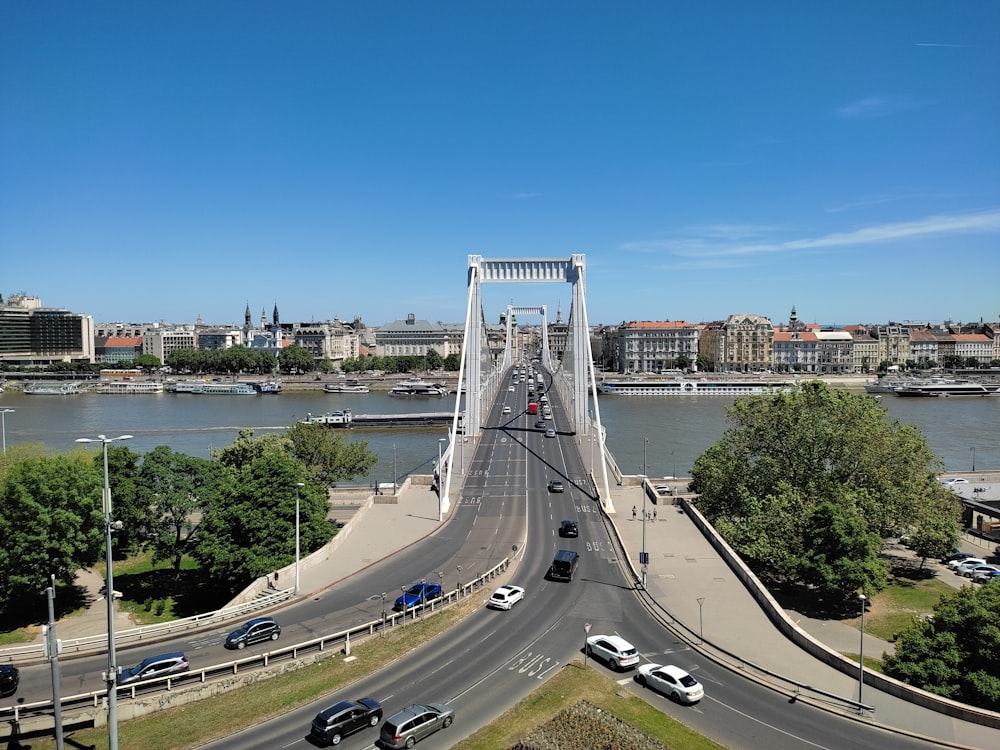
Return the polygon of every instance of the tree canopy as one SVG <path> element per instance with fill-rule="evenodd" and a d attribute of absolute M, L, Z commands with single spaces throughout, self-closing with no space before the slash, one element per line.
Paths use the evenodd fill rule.
<path fill-rule="evenodd" d="M 692 470 L 691 489 L 699 494 L 698 508 L 764 581 L 809 585 L 834 602 L 860 589 L 870 594 L 886 586 L 887 567 L 878 557 L 882 540 L 902 533 L 933 534 L 939 545 L 957 541 L 959 505 L 935 479 L 941 464 L 916 428 L 889 419 L 884 408 L 872 397 L 829 388 L 821 381 L 810 381 L 793 391 L 738 399 L 728 411 L 730 426 L 719 441 L 698 458 Z"/>

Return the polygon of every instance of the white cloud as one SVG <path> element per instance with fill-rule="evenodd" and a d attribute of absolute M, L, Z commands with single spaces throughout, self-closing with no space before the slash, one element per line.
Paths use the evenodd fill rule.
<path fill-rule="evenodd" d="M 891 116 L 909 110 L 915 109 L 921 106 L 918 102 L 882 97 L 869 97 L 846 104 L 837 110 L 837 114 L 840 118 L 851 120 L 874 119 Z"/>

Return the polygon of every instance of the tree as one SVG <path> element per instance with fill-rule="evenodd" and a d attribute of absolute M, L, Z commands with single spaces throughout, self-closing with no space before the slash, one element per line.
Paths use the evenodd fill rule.
<path fill-rule="evenodd" d="M 1000 709 L 1000 587 L 992 583 L 980 587 L 964 586 L 954 594 L 942 598 L 935 608 L 933 616 L 916 624 L 902 633 L 895 645 L 894 654 L 884 656 L 883 665 L 886 674 L 921 689 L 971 705 L 995 711 Z"/>
<path fill-rule="evenodd" d="M 137 367 L 147 371 L 155 370 L 162 366 L 161 361 L 155 355 L 147 354 L 143 354 L 138 356 L 133 360 L 133 364 Z"/>
<path fill-rule="evenodd" d="M 65 585 L 73 584 L 77 569 L 93 564 L 98 558 L 105 542 L 102 505 L 103 475 L 84 453 L 27 458 L 9 469 L 0 497 L 0 527 L 6 530 L 0 550 L 0 612 L 27 600 L 35 602 L 50 582 L 50 575 Z"/>
<path fill-rule="evenodd" d="M 369 449 L 367 441 L 345 442 L 342 431 L 332 430 L 322 425 L 298 423 L 289 428 L 286 433 L 289 454 L 311 470 L 316 480 L 324 486 L 334 486 L 338 481 L 350 479 L 368 474 L 370 470 L 378 461 L 378 455 Z"/>
<path fill-rule="evenodd" d="M 224 470 L 221 464 L 175 452 L 166 446 L 159 446 L 145 456 L 138 478 L 139 494 L 149 511 L 149 521 L 146 532 L 146 540 L 153 553 L 153 561 L 170 560 L 175 574 L 179 574 L 183 556 L 193 551 L 198 526 L 196 520 L 198 511 L 204 512 L 211 507 L 223 484 Z"/>
<path fill-rule="evenodd" d="M 108 478 L 112 499 L 112 520 L 121 522 L 121 527 L 115 534 L 114 556 L 118 559 L 123 559 L 139 549 L 147 537 L 148 529 L 151 523 L 149 506 L 141 499 L 137 490 L 137 480 L 141 455 L 122 444 L 112 444 L 107 446 L 108 466 Z M 93 463 L 103 476 L 103 451 L 97 451 L 93 457 Z"/>
<path fill-rule="evenodd" d="M 430 347 L 427 352 L 425 358 L 428 369 L 435 370 L 441 369 L 444 360 L 438 351 Z"/>
<path fill-rule="evenodd" d="M 239 469 L 234 469 L 234 480 L 224 488 L 219 501 L 206 510 L 194 555 L 214 580 L 229 591 L 239 590 L 256 578 L 266 575 L 292 562 L 295 554 L 295 503 L 297 482 L 305 483 L 299 492 L 301 554 L 305 555 L 326 543 L 336 532 L 334 524 L 327 519 L 328 508 L 325 490 L 310 482 L 304 468 L 290 456 L 280 452 L 267 452 L 253 458 Z"/>
<path fill-rule="evenodd" d="M 291 345 L 282 350 L 278 356 L 278 365 L 281 372 L 287 374 L 312 372 L 315 368 L 315 362 L 309 351 L 303 347 L 296 345 Z"/>
<path fill-rule="evenodd" d="M 699 457 L 692 471 L 692 490 L 700 494 L 698 507 L 762 578 L 814 585 L 820 595 L 835 598 L 854 587 L 873 592 L 885 586 L 885 569 L 877 560 L 878 540 L 934 524 L 958 524 L 952 514 L 942 520 L 942 503 L 947 491 L 934 478 L 939 463 L 916 428 L 888 419 L 884 408 L 873 398 L 844 391 L 832 391 L 820 381 L 809 381 L 796 391 L 738 399 L 727 412 L 731 424 L 720 441 Z"/>

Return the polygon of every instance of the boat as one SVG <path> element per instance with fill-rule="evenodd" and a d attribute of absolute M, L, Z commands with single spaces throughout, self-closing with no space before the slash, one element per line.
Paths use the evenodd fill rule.
<path fill-rule="evenodd" d="M 864 385 L 864 390 L 870 394 L 877 394 L 894 393 L 900 388 L 908 385 L 908 381 L 894 380 L 880 380 L 873 383 L 868 383 Z"/>
<path fill-rule="evenodd" d="M 164 392 L 164 387 L 162 383 L 154 381 L 133 381 L 112 381 L 103 383 L 98 386 L 97 392 L 102 394 L 121 395 L 144 394 L 156 394 Z"/>
<path fill-rule="evenodd" d="M 280 382 L 276 381 L 265 381 L 261 382 L 256 382 L 252 384 L 256 391 L 261 394 L 280 394 L 282 391 L 282 386 Z"/>
<path fill-rule="evenodd" d="M 983 397 L 1000 395 L 1000 385 L 986 385 L 981 383 L 969 381 L 948 381 L 921 383 L 914 381 L 894 391 L 897 396 L 904 397 Z"/>
<path fill-rule="evenodd" d="M 396 397 L 442 397 L 447 395 L 447 388 L 440 384 L 433 384 L 419 380 L 412 380 L 398 382 L 387 394 Z"/>
<path fill-rule="evenodd" d="M 71 395 L 80 393 L 83 384 L 77 381 L 67 381 L 65 382 L 32 382 L 25 385 L 23 392 L 28 395 Z"/>
<path fill-rule="evenodd" d="M 370 393 L 370 387 L 360 383 L 356 380 L 347 380 L 342 382 L 327 383 L 324 387 L 324 391 L 328 393 Z"/>
<path fill-rule="evenodd" d="M 321 415 L 308 414 L 305 418 L 298 421 L 303 424 L 313 424 L 329 426 L 344 427 L 348 426 L 352 421 L 352 414 L 350 410 L 328 412 Z"/>
<path fill-rule="evenodd" d="M 598 385 L 598 392 L 603 395 L 654 396 L 739 396 L 767 394 L 790 389 L 795 385 L 789 382 L 781 381 L 751 380 L 721 380 L 681 379 L 671 380 L 636 379 L 632 380 L 606 380 Z"/>
<path fill-rule="evenodd" d="M 258 392 L 252 385 L 242 382 L 209 382 L 201 380 L 175 381 L 166 386 L 169 393 L 186 393 L 212 395 L 254 395 Z"/>

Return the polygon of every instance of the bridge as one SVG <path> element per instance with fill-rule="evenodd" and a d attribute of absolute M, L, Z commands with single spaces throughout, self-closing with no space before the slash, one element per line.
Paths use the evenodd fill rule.
<path fill-rule="evenodd" d="M 449 433 L 448 447 L 437 469 L 441 486 L 440 514 L 447 513 L 451 506 L 452 464 L 456 447 L 464 437 L 479 438 L 486 418 L 504 382 L 503 377 L 516 361 L 513 322 L 518 317 L 541 316 L 541 339 L 540 364 L 552 377 L 550 387 L 554 388 L 565 406 L 566 430 L 591 442 L 598 459 L 590 464 L 590 478 L 605 512 L 614 512 L 607 470 L 608 465 L 604 430 L 601 424 L 586 306 L 586 267 L 584 254 L 575 254 L 567 258 L 507 258 L 487 259 L 478 255 L 468 255 L 467 306 L 456 405 Z M 496 283 L 570 284 L 572 288 L 566 347 L 560 360 L 549 349 L 547 306 L 508 306 L 506 320 L 506 344 L 501 356 L 493 357 L 487 339 L 486 317 L 482 302 L 482 286 Z"/>

